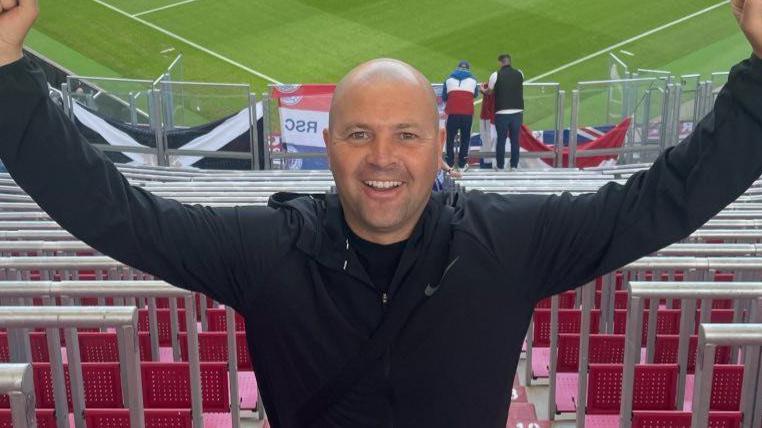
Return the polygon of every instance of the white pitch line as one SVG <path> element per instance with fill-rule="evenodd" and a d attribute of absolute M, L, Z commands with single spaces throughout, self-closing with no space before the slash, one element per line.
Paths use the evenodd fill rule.
<path fill-rule="evenodd" d="M 631 38 L 610 46 L 566 64 L 528 80 L 529 83 L 533 82 L 593 58 L 653 34 L 708 12 L 729 3 L 730 0 L 725 0 L 706 8 L 645 32 Z"/>
<path fill-rule="evenodd" d="M 638 40 L 691 19 L 720 7 L 730 2 L 730 0 L 723 0 L 723 1 L 691 14 L 685 16 L 668 23 L 645 32 L 623 41 L 615 44 L 591 54 L 583 57 L 552 70 L 534 77 L 525 82 L 531 83 L 548 76 L 581 63 Z M 482 103 L 482 98 L 474 102 L 475 105 Z"/>
<path fill-rule="evenodd" d="M 152 9 L 131 15 L 134 17 L 140 16 L 167 9 L 171 8 L 196 1 L 198 0 L 185 0 L 179 2 Z"/>
<path fill-rule="evenodd" d="M 280 85 L 282 83 L 269 76 L 244 65 L 198 44 L 182 37 L 163 28 L 149 22 L 139 17 L 136 17 L 124 11 L 101 0 L 93 0 L 93 1 L 118 13 L 149 27 L 181 42 L 191 46 L 218 59 L 272 83 Z"/>

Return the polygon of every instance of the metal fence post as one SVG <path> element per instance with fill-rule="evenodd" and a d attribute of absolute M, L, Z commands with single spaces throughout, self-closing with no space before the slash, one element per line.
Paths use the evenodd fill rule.
<path fill-rule="evenodd" d="M 134 95 L 131 91 L 128 95 L 129 100 L 130 120 L 132 125 L 138 125 L 137 114 L 137 107 L 136 103 L 138 96 L 139 98 L 140 92 Z"/>
<path fill-rule="evenodd" d="M 168 166 L 168 159 L 166 155 L 166 141 L 161 111 L 162 99 L 162 92 L 158 89 L 153 89 L 149 98 L 149 109 L 151 130 L 152 128 L 155 134 L 156 148 L 157 164 L 161 166 Z"/>
<path fill-rule="evenodd" d="M 63 110 L 66 116 L 71 118 L 72 116 L 70 101 L 69 87 L 68 83 L 62 83 L 61 86 L 62 104 Z"/>
<path fill-rule="evenodd" d="M 666 114 L 669 96 L 669 87 L 665 87 L 664 89 L 658 88 L 662 93 L 662 97 L 659 115 L 658 116 L 660 119 L 658 133 L 658 141 L 660 152 L 666 148 L 666 137 L 665 132 L 666 125 L 665 114 Z"/>
<path fill-rule="evenodd" d="M 572 90 L 571 112 L 571 116 L 568 151 L 568 168 L 575 168 L 576 162 L 577 140 L 577 132 L 579 125 L 580 94 L 578 89 Z"/>
<path fill-rule="evenodd" d="M 627 317 L 624 362 L 623 369 L 619 427 L 628 428 L 631 426 L 631 417 L 633 402 L 633 395 L 635 376 L 635 367 L 640 361 L 642 330 L 642 319 L 644 307 L 643 300 L 639 297 L 631 297 L 628 316 Z"/>
<path fill-rule="evenodd" d="M 251 170 L 260 170 L 260 157 L 259 152 L 260 144 L 258 132 L 257 102 L 255 93 L 249 93 L 249 108 L 250 130 L 250 145 L 252 157 L 252 163 Z"/>
<path fill-rule="evenodd" d="M 262 95 L 263 123 L 263 140 L 264 168 L 266 170 L 272 169 L 272 165 L 270 155 L 271 149 L 270 144 L 271 140 L 270 125 L 270 98 L 269 94 L 265 92 Z"/>
<path fill-rule="evenodd" d="M 674 108 L 673 111 L 673 141 L 675 145 L 680 141 L 680 117 L 682 98 L 683 89 L 682 85 L 678 83 L 679 84 L 675 84 Z"/>
<path fill-rule="evenodd" d="M 556 130 L 554 145 L 555 154 L 554 165 L 555 168 L 561 168 L 563 165 L 563 139 L 565 112 L 565 90 L 559 90 L 557 94 L 556 115 L 556 121 L 555 126 Z"/>

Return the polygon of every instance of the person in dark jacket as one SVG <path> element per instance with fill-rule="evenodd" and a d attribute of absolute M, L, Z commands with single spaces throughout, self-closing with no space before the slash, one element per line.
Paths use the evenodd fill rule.
<path fill-rule="evenodd" d="M 468 168 L 467 159 L 469 151 L 470 140 L 474 109 L 474 100 L 479 94 L 479 84 L 470 70 L 470 63 L 466 61 L 460 61 L 457 67 L 444 82 L 442 92 L 442 99 L 445 103 L 446 123 L 446 162 L 449 166 L 464 170 Z M 455 137 L 460 133 L 460 140 L 457 165 L 454 159 L 454 145 Z"/>
<path fill-rule="evenodd" d="M 497 136 L 496 147 L 497 169 L 502 170 L 505 166 L 505 148 L 506 140 L 510 137 L 511 152 L 510 165 L 512 170 L 519 166 L 520 146 L 519 142 L 524 110 L 523 87 L 524 77 L 521 71 L 512 67 L 510 54 L 501 54 L 498 58 L 499 70 L 491 75 L 488 84 L 488 93 L 494 95 L 494 103 L 495 125 Z"/>
<path fill-rule="evenodd" d="M 431 190 L 445 136 L 438 126 L 435 100 L 428 82 L 417 70 L 396 60 L 373 60 L 354 69 L 337 86 L 324 139 L 338 191 L 336 195 L 273 194 L 268 206 L 212 207 L 184 205 L 130 185 L 109 160 L 82 139 L 75 127 L 49 99 L 43 73 L 21 54 L 22 40 L 37 13 L 34 0 L 22 0 L 20 7 L 9 7 L 6 0 L 0 19 L 0 99 L 0 157 L 15 180 L 51 217 L 80 239 L 105 254 L 177 286 L 204 293 L 238 311 L 245 318 L 248 344 L 257 368 L 257 379 L 272 427 L 505 427 L 512 381 L 533 308 L 543 297 L 584 285 L 599 276 L 688 235 L 743 192 L 762 172 L 762 0 L 748 0 L 740 19 L 756 54 L 734 67 L 711 112 L 684 142 L 665 151 L 648 170 L 634 174 L 625 184 L 609 183 L 593 194 L 503 196 L 472 191 L 451 197 Z"/>

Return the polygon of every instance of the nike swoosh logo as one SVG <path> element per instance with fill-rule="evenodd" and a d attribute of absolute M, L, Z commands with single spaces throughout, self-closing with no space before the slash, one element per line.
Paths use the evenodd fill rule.
<path fill-rule="evenodd" d="M 439 289 L 445 277 L 450 270 L 459 259 L 459 256 L 450 262 L 450 263 L 446 268 L 443 273 L 438 284 L 434 288 L 428 283 L 424 291 L 424 292 L 427 297 L 430 297 L 436 293 Z"/>
<path fill-rule="evenodd" d="M 430 283 L 429 285 L 428 283 L 424 291 L 424 292 L 427 297 L 431 297 L 439 288 L 441 286 L 437 285 L 436 287 L 431 287 Z"/>

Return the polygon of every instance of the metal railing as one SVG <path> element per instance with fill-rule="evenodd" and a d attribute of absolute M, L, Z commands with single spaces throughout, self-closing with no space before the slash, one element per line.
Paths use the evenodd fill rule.
<path fill-rule="evenodd" d="M 9 398 L 11 410 L 12 426 L 15 428 L 36 428 L 34 384 L 32 374 L 32 369 L 30 364 L 0 364 L 0 394 L 7 394 Z"/>

